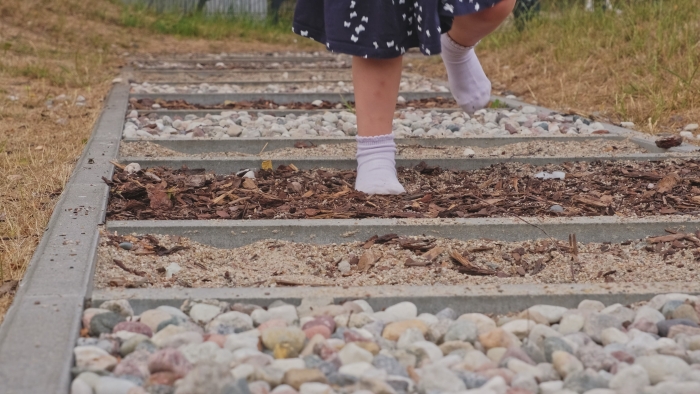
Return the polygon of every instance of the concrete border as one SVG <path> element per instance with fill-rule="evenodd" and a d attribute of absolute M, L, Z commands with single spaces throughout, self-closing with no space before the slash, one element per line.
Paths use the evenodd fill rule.
<path fill-rule="evenodd" d="M 185 83 L 237 83 L 246 82 L 251 74 L 265 74 L 270 76 L 268 83 L 274 83 L 281 72 L 277 70 L 212 70 L 208 71 L 204 70 L 157 70 L 150 72 L 146 69 L 141 69 L 135 70 L 131 68 L 125 68 L 122 72 L 123 78 L 139 82 L 165 83 L 161 81 L 169 81 L 173 79 L 181 79 L 185 81 L 191 81 Z M 325 69 L 313 70 L 291 69 L 283 71 L 288 73 L 288 78 L 293 79 L 298 79 L 304 82 L 321 82 L 342 77 L 350 78 L 351 76 L 349 69 Z M 315 76 L 322 79 L 319 81 L 314 81 L 310 79 Z M 276 71 L 275 75 L 270 71 Z M 229 81 L 221 82 L 225 79 Z"/>
<path fill-rule="evenodd" d="M 259 220 L 184 220 L 108 221 L 106 227 L 108 231 L 115 231 L 121 234 L 156 234 L 184 236 L 201 243 L 221 248 L 235 248 L 265 239 L 271 239 L 318 244 L 343 243 L 366 240 L 372 236 L 396 233 L 403 236 L 431 236 L 458 239 L 477 239 L 486 238 L 507 241 L 520 241 L 547 238 L 543 230 L 552 237 L 564 240 L 570 234 L 575 233 L 579 242 L 621 242 L 664 234 L 667 228 L 682 229 L 686 231 L 700 231 L 700 216 L 672 216 L 637 218 L 600 217 L 551 218 L 526 217 L 528 224 L 516 218 L 438 219 L 300 219 L 278 220 L 271 219 Z"/>
<path fill-rule="evenodd" d="M 285 80 L 263 81 L 228 81 L 206 82 L 191 82 L 169 81 L 148 82 L 152 85 L 195 85 L 203 83 L 207 83 L 209 85 L 218 85 L 233 84 L 243 86 L 251 86 L 276 84 L 280 85 L 301 84 L 312 84 L 333 83 L 342 82 L 353 83 L 351 78 L 346 79 L 326 79 L 318 81 L 310 80 Z M 201 93 L 205 95 L 209 93 Z"/>
<path fill-rule="evenodd" d="M 298 63 L 328 61 L 349 61 L 350 57 L 346 56 L 347 59 L 342 59 L 341 56 L 331 56 L 327 55 L 311 56 L 306 57 L 300 56 L 227 56 L 219 59 L 209 58 L 164 58 L 144 59 L 134 58 L 130 60 L 130 64 L 139 63 L 151 63 L 155 62 L 168 63 L 185 63 L 187 64 L 229 62 L 237 63 L 242 62 L 264 62 L 269 63 L 274 62 L 283 63 L 281 62 Z"/>
<path fill-rule="evenodd" d="M 412 167 L 424 162 L 430 166 L 438 166 L 442 168 L 453 170 L 475 170 L 502 163 L 524 163 L 539 166 L 569 162 L 618 161 L 626 160 L 633 161 L 658 161 L 675 158 L 680 159 L 698 158 L 698 155 L 686 154 L 674 154 L 673 156 L 664 154 L 632 154 L 615 156 L 609 155 L 601 155 L 585 157 L 554 156 L 548 157 L 525 157 L 447 158 L 410 159 L 397 157 L 396 162 L 397 167 Z M 209 157 L 205 158 L 195 157 L 121 157 L 120 162 L 126 164 L 135 162 L 146 168 L 160 167 L 179 168 L 185 166 L 192 169 L 200 168 L 220 174 L 229 174 L 247 168 L 260 168 L 264 159 L 258 156 L 256 157 Z M 319 168 L 331 168 L 344 170 L 355 169 L 357 165 L 355 158 L 322 157 L 285 157 L 273 160 L 274 167 L 282 164 L 293 164 L 301 170 L 307 170 Z"/>
<path fill-rule="evenodd" d="M 184 100 L 191 104 L 206 105 L 214 105 L 223 103 L 226 101 L 242 101 L 269 100 L 279 104 L 287 104 L 297 102 L 310 103 L 316 100 L 328 101 L 336 103 L 349 102 L 354 102 L 354 93 L 243 93 L 191 94 L 163 94 L 156 93 L 152 94 L 133 94 L 129 97 L 137 99 L 160 99 L 168 101 L 173 100 Z M 446 98 L 451 98 L 451 93 L 447 92 L 400 92 L 401 96 L 408 100 L 435 98 L 441 97 Z"/>
<path fill-rule="evenodd" d="M 215 152 L 237 152 L 249 154 L 259 154 L 264 147 L 266 151 L 293 147 L 295 143 L 301 141 L 314 143 L 315 145 L 346 144 L 357 142 L 354 137 L 294 139 L 290 138 L 259 138 L 205 139 L 123 139 L 123 142 L 136 143 L 147 141 L 186 154 L 201 154 Z M 545 141 L 554 141 L 558 142 L 603 140 L 623 141 L 626 137 L 611 135 L 579 136 L 562 135 L 558 136 L 508 136 L 457 138 L 395 138 L 396 145 L 419 145 L 427 147 L 459 146 L 464 147 L 493 147 L 522 142 Z"/>
<path fill-rule="evenodd" d="M 67 185 L 54 210 L 46 230 L 33 256 L 13 302 L 0 328 L 0 394 L 67 393 L 71 380 L 70 372 L 73 356 L 73 348 L 81 327 L 81 316 L 86 299 L 92 288 L 98 241 L 97 227 L 104 222 L 109 189 L 101 177 L 111 178 L 113 168 L 111 161 L 117 156 L 128 96 L 128 86 L 115 85 L 106 100 L 103 111 Z"/>
<path fill-rule="evenodd" d="M 106 300 L 128 299 L 137 314 L 161 305 L 180 307 L 185 299 L 216 299 L 229 302 L 253 303 L 264 307 L 279 299 L 298 306 L 303 299 L 332 301 L 338 303 L 355 299 L 364 299 L 377 311 L 402 301 L 410 301 L 416 304 L 419 312 L 435 313 L 447 307 L 454 309 L 458 314 L 469 313 L 489 313 L 502 314 L 524 310 L 532 305 L 545 304 L 574 308 L 584 299 L 598 300 L 607 305 L 618 303 L 625 305 L 647 300 L 658 294 L 681 292 L 687 294 L 700 294 L 700 285 L 696 282 L 667 282 L 661 283 L 550 284 L 497 285 L 467 286 L 378 286 L 349 288 L 339 287 L 208 288 L 148 289 L 99 289 L 93 292 L 92 301 L 95 306 Z"/>

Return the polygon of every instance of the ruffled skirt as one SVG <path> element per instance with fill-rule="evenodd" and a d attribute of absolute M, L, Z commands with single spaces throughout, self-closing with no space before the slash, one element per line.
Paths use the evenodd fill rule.
<path fill-rule="evenodd" d="M 399 56 L 410 48 L 417 47 L 426 55 L 438 54 L 441 50 L 440 35 L 450 29 L 454 16 L 478 12 L 496 4 L 501 0 L 297 0 L 294 18 L 293 31 L 297 34 L 325 44 L 330 51 L 369 58 L 390 58 Z"/>

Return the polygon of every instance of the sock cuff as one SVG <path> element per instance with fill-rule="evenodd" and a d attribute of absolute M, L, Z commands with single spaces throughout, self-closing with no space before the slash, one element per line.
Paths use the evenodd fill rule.
<path fill-rule="evenodd" d="M 394 136 L 392 132 L 388 134 L 368 137 L 356 136 L 356 140 L 358 144 L 358 147 L 364 147 L 385 146 L 388 144 L 394 144 Z"/>
<path fill-rule="evenodd" d="M 463 51 L 470 50 L 468 49 L 473 49 L 479 42 L 471 46 L 464 46 L 458 43 L 451 38 L 448 33 L 444 33 L 442 36 L 441 44 L 448 47 L 448 49 Z"/>

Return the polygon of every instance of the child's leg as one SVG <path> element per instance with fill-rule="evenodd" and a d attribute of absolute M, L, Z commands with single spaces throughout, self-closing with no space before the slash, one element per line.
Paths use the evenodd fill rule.
<path fill-rule="evenodd" d="M 516 0 L 503 0 L 494 6 L 479 12 L 455 17 L 451 30 L 441 36 L 442 50 L 442 57 L 447 70 L 451 91 L 459 105 L 467 112 L 473 112 L 486 106 L 489 102 L 491 90 L 491 84 L 484 72 L 474 52 L 473 48 L 478 42 L 496 29 L 507 17 L 512 12 Z"/>
<path fill-rule="evenodd" d="M 402 58 L 382 59 L 369 59 L 354 57 L 352 68 L 358 131 L 357 141 L 358 145 L 357 154 L 358 168 L 355 189 L 370 194 L 399 194 L 405 192 L 397 177 L 394 158 L 396 150 L 392 132 L 392 125 L 401 76 L 402 64 Z"/>

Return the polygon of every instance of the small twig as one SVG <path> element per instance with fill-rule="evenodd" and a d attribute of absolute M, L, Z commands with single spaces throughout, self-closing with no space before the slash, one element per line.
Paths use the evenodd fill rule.
<path fill-rule="evenodd" d="M 261 150 L 258 155 L 261 155 L 268 145 L 268 143 L 267 141 Z"/>
<path fill-rule="evenodd" d="M 138 276 L 145 276 L 146 274 L 145 272 L 129 268 L 120 260 L 116 259 L 113 259 L 113 261 L 118 267 L 127 272 Z"/>
<path fill-rule="evenodd" d="M 570 267 L 571 271 L 572 279 L 573 282 L 576 282 L 575 271 L 575 263 L 578 263 L 578 250 L 576 238 L 576 234 L 570 234 L 569 236 L 569 240 L 570 250 L 572 254 Z"/>

